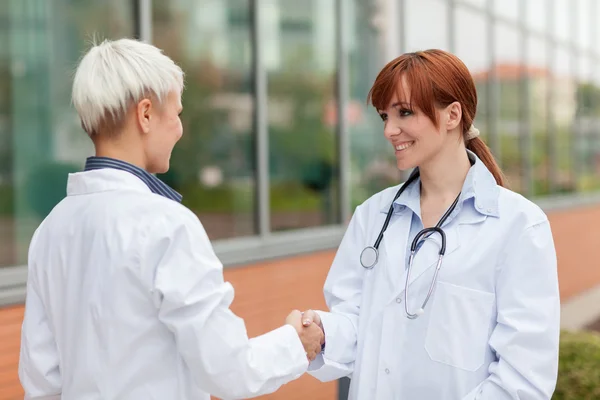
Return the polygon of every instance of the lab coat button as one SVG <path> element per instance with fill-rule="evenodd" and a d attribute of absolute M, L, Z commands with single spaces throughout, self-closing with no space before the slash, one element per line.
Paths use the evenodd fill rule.
<path fill-rule="evenodd" d="M 390 372 L 390 371 L 387 367 L 385 370 L 386 375 L 387 374 L 391 373 Z"/>
<path fill-rule="evenodd" d="M 399 297 L 397 297 L 396 300 L 397 303 L 401 303 L 402 301 L 403 300 Z"/>

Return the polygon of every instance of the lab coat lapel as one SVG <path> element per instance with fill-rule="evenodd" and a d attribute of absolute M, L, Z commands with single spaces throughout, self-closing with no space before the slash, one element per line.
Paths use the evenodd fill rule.
<path fill-rule="evenodd" d="M 396 293 L 400 285 L 401 279 L 405 271 L 406 245 L 409 235 L 412 213 L 410 210 L 405 210 L 399 213 L 395 213 L 386 232 L 382 243 L 385 253 L 385 268 L 388 279 L 390 285 L 391 293 Z"/>

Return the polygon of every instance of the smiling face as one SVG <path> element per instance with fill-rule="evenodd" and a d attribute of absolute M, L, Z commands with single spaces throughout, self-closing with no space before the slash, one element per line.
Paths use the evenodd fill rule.
<path fill-rule="evenodd" d="M 421 168 L 435 164 L 443 170 L 453 164 L 455 158 L 464 156 L 468 129 L 472 125 L 477 105 L 477 95 L 474 82 L 467 67 L 456 56 L 442 50 L 432 49 L 404 54 L 389 62 L 379 73 L 368 94 L 368 100 L 380 114 L 384 122 L 384 134 L 393 147 L 396 156 L 398 168 L 404 170 L 416 167 Z"/>
<path fill-rule="evenodd" d="M 460 105 L 455 103 L 443 108 L 436 107 L 435 111 L 438 121 L 438 126 L 416 106 L 410 103 L 410 87 L 403 77 L 400 89 L 392 97 L 387 108 L 378 110 L 384 124 L 384 135 L 391 144 L 394 150 L 397 162 L 397 167 L 401 170 L 406 170 L 425 165 L 438 156 L 448 145 L 449 132 L 447 128 L 457 126 L 450 122 L 457 117 L 456 112 L 460 112 Z M 454 141 L 452 147 L 456 147 L 456 141 Z M 457 120 L 460 121 L 460 113 Z"/>

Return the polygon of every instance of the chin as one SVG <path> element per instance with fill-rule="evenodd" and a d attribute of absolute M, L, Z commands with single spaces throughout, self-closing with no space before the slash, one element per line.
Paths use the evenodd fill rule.
<path fill-rule="evenodd" d="M 397 168 L 401 171 L 411 171 L 417 166 L 415 163 L 407 162 L 403 160 L 397 160 Z"/>
<path fill-rule="evenodd" d="M 148 170 L 149 173 L 156 174 L 163 174 L 169 171 L 169 163 L 167 162 L 166 164 L 162 165 L 152 165 Z"/>

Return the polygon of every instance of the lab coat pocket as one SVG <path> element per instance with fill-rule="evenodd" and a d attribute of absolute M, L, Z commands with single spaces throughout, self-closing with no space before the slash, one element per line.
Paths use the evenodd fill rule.
<path fill-rule="evenodd" d="M 484 362 L 489 339 L 489 335 L 495 297 L 493 293 L 463 287 L 439 281 L 437 285 L 425 341 L 425 349 L 432 360 L 469 371 L 477 371 Z"/>

